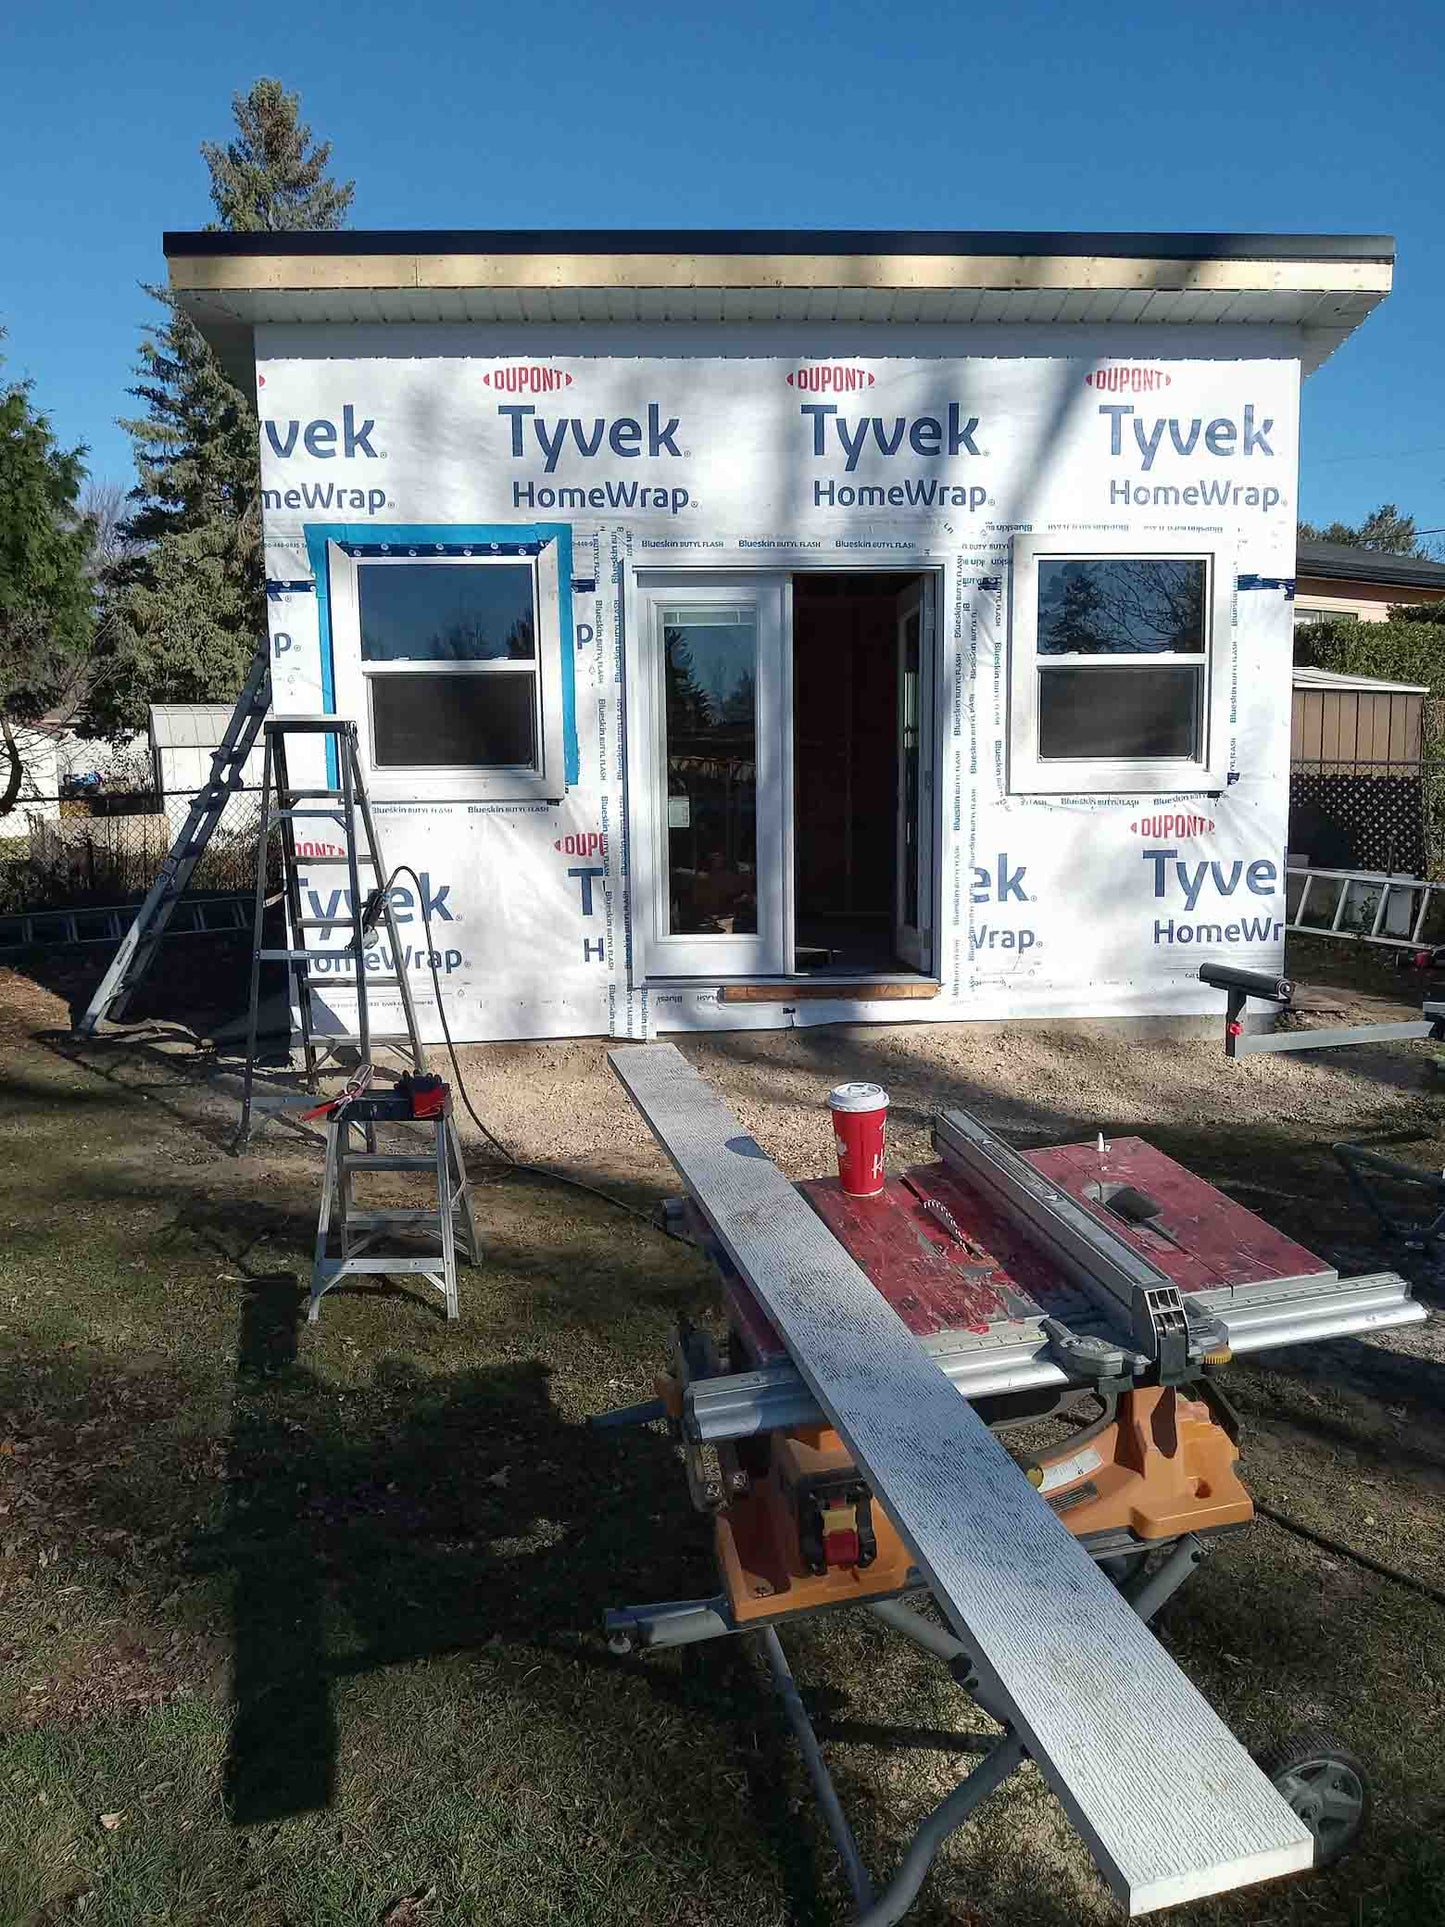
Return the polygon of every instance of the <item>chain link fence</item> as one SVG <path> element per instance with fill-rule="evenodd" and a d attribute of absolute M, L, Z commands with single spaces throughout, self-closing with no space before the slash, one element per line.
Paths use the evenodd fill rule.
<path fill-rule="evenodd" d="M 0 819 L 0 917 L 41 910 L 123 906 L 141 901 L 187 819 L 192 798 L 141 791 L 99 790 L 91 794 L 28 797 Z M 255 891 L 261 805 L 259 789 L 247 788 L 234 793 L 191 879 L 188 893 L 218 895 Z"/>

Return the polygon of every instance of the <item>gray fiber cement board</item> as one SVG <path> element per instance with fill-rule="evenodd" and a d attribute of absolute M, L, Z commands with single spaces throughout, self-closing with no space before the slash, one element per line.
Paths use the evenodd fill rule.
<path fill-rule="evenodd" d="M 1291 1872 L 1313 1864 L 1313 1840 L 1248 1754 L 1025 1479 L 1009 1456 L 814 1212 L 672 1044 L 616 1049 L 610 1062 L 731 1258 L 767 1309 L 813 1394 L 849 1445 L 918 1561 L 947 1617 L 1015 1722 L 1045 1776 L 1131 1916 Z"/>

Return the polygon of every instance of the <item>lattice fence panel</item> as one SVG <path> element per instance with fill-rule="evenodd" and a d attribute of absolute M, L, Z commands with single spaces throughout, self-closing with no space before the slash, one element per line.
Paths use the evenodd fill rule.
<path fill-rule="evenodd" d="M 1291 770 L 1289 845 L 1293 859 L 1307 858 L 1312 867 L 1427 875 L 1429 859 L 1424 786 L 1420 766 L 1321 767 L 1296 763 Z"/>

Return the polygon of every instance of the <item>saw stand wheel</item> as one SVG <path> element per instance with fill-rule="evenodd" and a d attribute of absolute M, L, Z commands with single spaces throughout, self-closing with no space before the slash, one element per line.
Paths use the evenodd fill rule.
<path fill-rule="evenodd" d="M 1283 1740 L 1260 1755 L 1258 1764 L 1288 1805 L 1306 1825 L 1316 1840 L 1316 1868 L 1328 1865 L 1345 1855 L 1356 1843 L 1367 1822 L 1372 1802 L 1365 1771 L 1355 1754 L 1328 1735 L 1308 1731 Z"/>

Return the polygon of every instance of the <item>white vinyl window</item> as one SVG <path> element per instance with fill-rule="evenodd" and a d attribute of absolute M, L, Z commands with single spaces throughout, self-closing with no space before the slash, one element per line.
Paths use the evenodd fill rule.
<path fill-rule="evenodd" d="M 1217 786 L 1212 764 L 1221 759 L 1223 730 L 1214 713 L 1223 683 L 1217 660 L 1229 635 L 1230 589 L 1216 553 L 1187 547 L 1085 547 L 1056 538 L 1018 537 L 1014 543 L 1010 648 L 1009 787 L 1018 793 L 1125 792 Z"/>
<path fill-rule="evenodd" d="M 555 545 L 532 555 L 412 554 L 373 556 L 328 546 L 337 713 L 357 719 L 371 785 L 380 797 L 520 799 L 563 796 L 560 615 Z"/>

